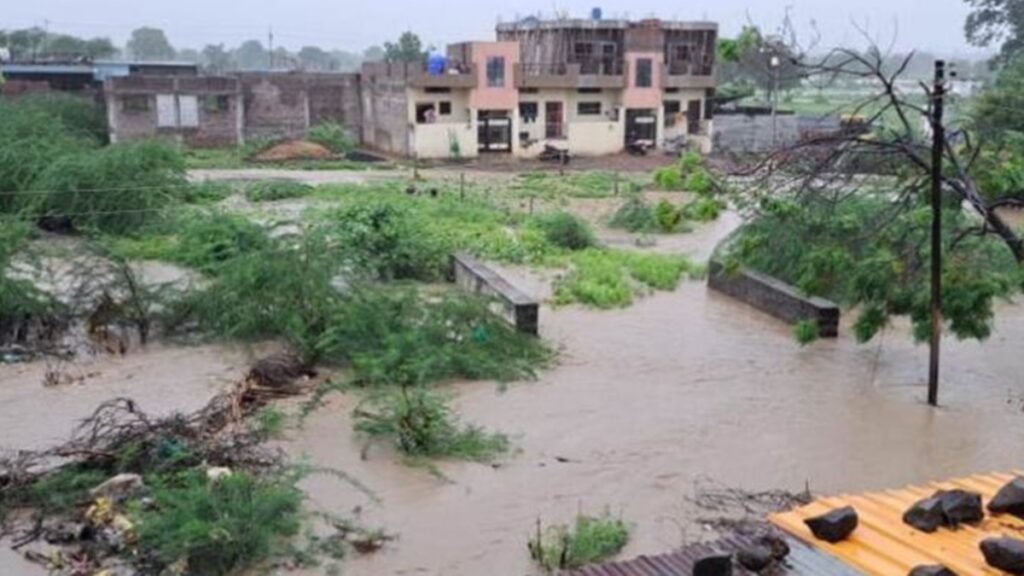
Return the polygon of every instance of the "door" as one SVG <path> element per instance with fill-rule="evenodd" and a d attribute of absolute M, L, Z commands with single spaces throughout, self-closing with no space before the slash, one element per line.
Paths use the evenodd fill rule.
<path fill-rule="evenodd" d="M 639 143 L 645 144 L 649 147 L 653 147 L 657 140 L 657 115 L 656 110 L 650 109 L 630 109 L 626 111 L 625 145 L 628 146 Z"/>
<path fill-rule="evenodd" d="M 565 138 L 564 127 L 564 106 L 562 102 L 546 102 L 545 107 L 545 139 L 560 139 Z"/>
<path fill-rule="evenodd" d="M 694 135 L 700 134 L 701 128 L 702 104 L 700 100 L 691 100 L 688 102 L 687 113 L 687 134 Z"/>
<path fill-rule="evenodd" d="M 508 111 L 496 110 L 481 110 L 478 114 L 478 148 L 480 152 L 512 152 L 512 121 Z"/>

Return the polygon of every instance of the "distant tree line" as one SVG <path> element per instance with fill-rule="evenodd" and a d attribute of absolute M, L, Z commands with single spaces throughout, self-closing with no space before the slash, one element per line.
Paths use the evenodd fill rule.
<path fill-rule="evenodd" d="M 163 30 L 152 27 L 142 27 L 134 30 L 123 48 L 119 48 L 108 37 L 81 38 L 66 34 L 52 33 L 38 27 L 17 30 L 0 30 L 0 50 L 5 48 L 13 61 L 121 59 L 139 61 L 162 61 L 177 60 L 197 63 L 208 73 L 268 70 L 294 70 L 324 72 L 345 72 L 358 70 L 364 61 L 416 61 L 425 59 L 427 52 L 420 38 L 412 32 L 405 32 L 394 42 L 388 42 L 381 46 L 373 46 L 361 52 L 325 49 L 314 45 L 301 46 L 296 52 L 284 47 L 274 47 L 273 52 L 259 39 L 250 39 L 233 48 L 223 43 L 205 45 L 200 49 L 174 47 Z"/>

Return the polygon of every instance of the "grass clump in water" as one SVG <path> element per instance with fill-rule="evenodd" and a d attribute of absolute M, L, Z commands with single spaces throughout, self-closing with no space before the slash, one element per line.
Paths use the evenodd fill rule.
<path fill-rule="evenodd" d="M 154 479 L 151 492 L 152 505 L 137 509 L 133 515 L 138 527 L 138 544 L 141 553 L 152 558 L 157 566 L 165 568 L 184 559 L 187 573 L 199 576 L 219 576 L 238 573 L 248 568 L 256 567 L 266 560 L 283 555 L 291 550 L 290 540 L 301 529 L 301 510 L 302 496 L 291 478 L 258 478 L 241 471 L 215 480 L 209 479 L 202 472 L 189 472 L 177 477 Z"/>
<path fill-rule="evenodd" d="M 629 528 L 623 520 L 613 517 L 606 511 L 602 516 L 588 516 L 580 513 L 571 526 L 563 525 L 552 526 L 545 533 L 538 519 L 536 535 L 529 541 L 528 546 L 532 559 L 548 572 L 578 568 L 610 559 L 619 553 L 629 541 Z"/>
<path fill-rule="evenodd" d="M 801 346 L 805 346 L 817 341 L 820 337 L 820 329 L 817 321 L 812 319 L 805 319 L 794 325 L 793 330 L 794 337 Z"/>
<path fill-rule="evenodd" d="M 312 194 L 314 190 L 312 186 L 299 182 L 288 180 L 268 180 L 254 183 L 246 187 L 245 194 L 246 198 L 251 202 L 270 202 L 288 199 L 303 198 Z"/>
<path fill-rule="evenodd" d="M 394 441 L 398 449 L 407 456 L 433 458 L 443 457 L 483 462 L 492 460 L 508 451 L 509 442 L 506 436 L 498 433 L 491 433 L 475 426 L 461 424 L 452 410 L 448 399 L 421 386 L 412 386 L 373 396 L 356 409 L 356 430 L 372 438 L 386 438 Z"/>
<path fill-rule="evenodd" d="M 604 250 L 592 249 L 580 253 L 569 259 L 570 272 L 555 283 L 554 302 L 558 305 L 577 303 L 604 309 L 620 308 L 630 305 L 637 291 L 647 289 L 670 291 L 674 290 L 683 276 L 697 277 L 703 272 L 683 257 L 658 254 L 616 250 Z"/>

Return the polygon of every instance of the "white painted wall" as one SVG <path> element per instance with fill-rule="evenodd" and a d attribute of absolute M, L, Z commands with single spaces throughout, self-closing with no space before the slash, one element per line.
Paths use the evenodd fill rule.
<path fill-rule="evenodd" d="M 452 140 L 458 142 L 461 158 L 472 158 L 478 156 L 478 149 L 477 128 L 475 122 L 415 124 L 412 137 L 412 148 L 419 159 L 448 159 L 452 158 L 451 149 Z"/>

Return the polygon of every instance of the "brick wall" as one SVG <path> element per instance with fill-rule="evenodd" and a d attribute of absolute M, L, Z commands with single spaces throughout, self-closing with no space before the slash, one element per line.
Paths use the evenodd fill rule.
<path fill-rule="evenodd" d="M 457 254 L 452 257 L 452 273 L 455 283 L 466 290 L 494 298 L 501 304 L 504 317 L 521 332 L 535 335 L 539 334 L 539 305 L 537 301 L 520 291 L 491 269 L 465 254 Z"/>
<path fill-rule="evenodd" d="M 361 80 L 362 114 L 362 142 L 366 146 L 387 152 L 406 156 L 410 155 L 410 130 L 409 107 L 407 94 L 408 80 L 408 68 L 403 64 L 369 63 L 363 66 Z"/>

